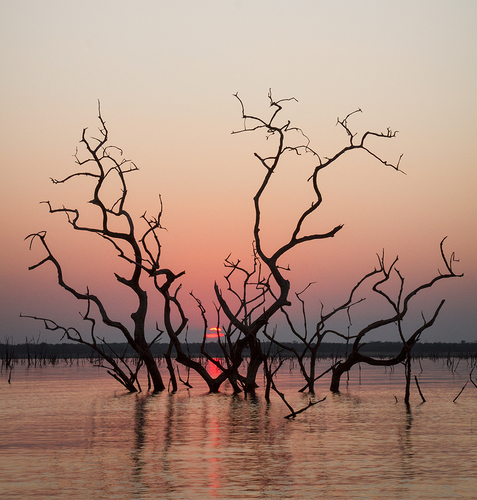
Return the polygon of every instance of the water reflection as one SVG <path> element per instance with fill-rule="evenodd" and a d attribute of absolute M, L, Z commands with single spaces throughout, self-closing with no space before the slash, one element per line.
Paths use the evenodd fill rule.
<path fill-rule="evenodd" d="M 134 446 L 131 453 L 132 467 L 132 476 L 133 484 L 137 485 L 140 487 L 134 492 L 136 496 L 144 489 L 142 486 L 142 477 L 145 461 L 142 453 L 146 437 L 146 428 L 147 402 L 148 398 L 147 395 L 137 394 L 132 397 L 135 397 L 134 416 L 134 431 L 135 435 Z"/>
<path fill-rule="evenodd" d="M 361 370 L 340 395 L 328 395 L 326 401 L 311 408 L 291 422 L 282 417 L 289 411 L 277 398 L 268 403 L 261 397 L 249 398 L 224 394 L 209 394 L 183 389 L 174 394 L 125 395 L 99 373 L 87 375 L 89 384 L 67 371 L 61 376 L 62 367 L 56 366 L 43 371 L 32 392 L 30 375 L 15 374 L 16 385 L 0 384 L 1 399 L 9 403 L 0 407 L 3 426 L 0 430 L 0 476 L 4 498 L 69 499 L 190 499 L 269 498 L 273 499 L 368 498 L 475 498 L 477 460 L 477 434 L 471 424 L 477 410 L 477 397 L 471 392 L 462 394 L 458 405 L 451 402 L 462 383 L 458 376 L 428 378 L 424 381 L 428 403 L 417 405 L 418 394 L 409 406 L 395 400 L 396 390 L 402 388 L 401 375 Z M 309 396 L 296 392 L 302 381 L 286 372 L 277 382 L 295 408 L 306 406 Z M 325 395 L 323 387 L 318 387 L 321 396 Z"/>
<path fill-rule="evenodd" d="M 398 427 L 398 443 L 401 453 L 401 461 L 400 468 L 402 477 L 406 480 L 412 480 L 415 476 L 413 459 L 414 461 L 414 457 L 412 443 L 412 427 L 413 419 L 411 406 L 406 404 L 402 406 L 402 419 L 401 423 Z"/>

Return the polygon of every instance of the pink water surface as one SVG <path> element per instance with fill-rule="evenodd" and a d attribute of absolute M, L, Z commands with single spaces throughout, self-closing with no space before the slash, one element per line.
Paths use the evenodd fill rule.
<path fill-rule="evenodd" d="M 0 498 L 5 499 L 236 499 L 435 499 L 477 498 L 477 389 L 469 384 L 454 404 L 454 399 L 468 378 L 468 362 L 463 360 L 454 374 L 443 361 L 425 361 L 414 366 L 427 402 L 423 404 L 414 386 L 409 410 L 403 403 L 404 384 L 402 366 L 393 371 L 366 367 L 355 369 L 339 395 L 331 395 L 327 389 L 328 379 L 319 383 L 316 399 L 327 398 L 292 420 L 283 418 L 289 411 L 275 395 L 269 405 L 260 393 L 255 399 L 231 395 L 226 387 L 221 394 L 209 395 L 199 381 L 192 378 L 194 389 L 181 388 L 176 394 L 129 395 L 102 369 L 89 364 L 45 366 L 35 368 L 16 365 L 9 384 L 6 370 L 0 375 Z M 295 409 L 306 406 L 309 396 L 296 392 L 302 382 L 298 369 L 283 369 L 276 382 Z M 322 368 L 329 366 L 329 361 L 322 361 Z"/>

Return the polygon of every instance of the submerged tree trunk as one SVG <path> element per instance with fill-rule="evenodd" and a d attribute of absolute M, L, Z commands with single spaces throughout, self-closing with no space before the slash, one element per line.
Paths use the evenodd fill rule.
<path fill-rule="evenodd" d="M 149 349 L 147 352 L 142 352 L 141 355 L 148 372 L 151 378 L 153 386 L 153 392 L 157 393 L 162 391 L 166 388 L 164 384 L 163 380 L 156 362 L 151 353 Z"/>
<path fill-rule="evenodd" d="M 244 388 L 245 392 L 251 394 L 255 394 L 255 391 L 258 386 L 256 382 L 257 373 L 261 365 L 264 360 L 264 356 L 262 352 L 260 340 L 255 337 L 249 344 L 250 350 L 250 361 L 247 370 L 247 374 L 245 380 Z"/>
<path fill-rule="evenodd" d="M 316 360 L 317 354 L 317 350 L 312 348 L 311 352 L 310 361 L 310 368 L 308 376 L 307 375 L 306 380 L 308 384 L 308 390 L 310 394 L 314 395 L 315 393 L 314 386 L 315 380 Z"/>
<path fill-rule="evenodd" d="M 170 382 L 172 385 L 172 392 L 177 392 L 178 388 L 177 380 L 172 362 L 171 357 L 172 349 L 173 345 L 170 341 L 169 346 L 167 352 L 165 353 L 165 357 L 170 378 Z"/>
<path fill-rule="evenodd" d="M 335 393 L 339 393 L 340 383 L 341 376 L 345 373 L 349 372 L 352 367 L 360 361 L 349 358 L 343 362 L 339 362 L 332 367 L 332 377 L 330 387 L 330 391 Z"/>

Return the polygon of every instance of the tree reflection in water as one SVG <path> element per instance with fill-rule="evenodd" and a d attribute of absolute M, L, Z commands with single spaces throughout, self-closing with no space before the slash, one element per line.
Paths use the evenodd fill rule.
<path fill-rule="evenodd" d="M 421 383 L 428 402 L 419 405 L 418 394 L 408 407 L 402 401 L 403 372 L 396 369 L 391 373 L 363 366 L 359 384 L 359 373 L 352 374 L 347 388 L 291 421 L 283 419 L 286 409 L 276 396 L 268 404 L 261 394 L 249 399 L 229 394 L 209 394 L 193 380 L 194 390 L 182 388 L 176 393 L 124 395 L 100 372 L 91 368 L 47 367 L 38 372 L 17 369 L 13 384 L 0 384 L 0 398 L 9 403 L 0 407 L 1 431 L 0 477 L 5 498 L 67 499 L 72 498 L 119 499 L 219 499 L 268 498 L 274 499 L 367 498 L 441 498 L 451 495 L 464 499 L 474 497 L 477 465 L 477 435 L 472 430 L 472 419 L 477 408 L 477 395 L 465 390 L 456 404 L 452 402 L 468 375 L 466 368 L 451 374 L 442 364 L 425 361 Z M 285 369 L 278 382 L 298 408 L 308 397 L 297 392 L 302 380 Z"/>

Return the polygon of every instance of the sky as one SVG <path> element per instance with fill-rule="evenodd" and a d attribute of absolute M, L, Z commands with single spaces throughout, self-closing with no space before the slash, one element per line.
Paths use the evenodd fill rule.
<path fill-rule="evenodd" d="M 43 201 L 67 205 L 90 195 L 84 182 L 55 187 L 50 180 L 75 172 L 74 155 L 84 127 L 96 130 L 98 99 L 112 140 L 141 169 L 130 177 L 128 208 L 136 215 L 157 212 L 159 194 L 164 204 L 163 265 L 185 273 L 181 292 L 190 322 L 189 340 L 199 340 L 200 316 L 188 293 L 192 291 L 202 300 L 214 322 L 213 281 L 225 288 L 223 259 L 229 255 L 249 264 L 252 250 L 253 198 L 263 173 L 253 153 L 270 151 L 264 134 L 230 134 L 243 126 L 240 107 L 233 95 L 238 92 L 249 113 L 267 117 L 269 88 L 276 99 L 296 97 L 283 108 L 282 116 L 307 134 L 315 151 L 326 158 L 346 145 L 348 139 L 336 122 L 359 107 L 363 112 L 349 121 L 355 132 L 399 130 L 396 139 L 372 142 L 373 150 L 391 162 L 402 156 L 403 175 L 363 154 L 353 154 L 322 175 L 323 205 L 306 229 L 323 232 L 341 223 L 345 226 L 333 240 L 310 243 L 286 256 L 292 295 L 314 282 L 304 295 L 310 324 L 320 315 L 321 303 L 326 311 L 342 302 L 358 279 L 376 266 L 376 253 L 399 258 L 398 267 L 408 288 L 431 279 L 442 265 L 438 245 L 446 235 L 445 249 L 459 260 L 454 269 L 465 277 L 442 281 L 417 302 L 408 324 L 411 329 L 422 313 L 429 318 L 442 297 L 447 301 L 434 327 L 422 336 L 425 342 L 477 341 L 477 159 L 477 4 L 474 0 L 374 1 L 267 0 L 89 1 L 82 2 L 5 0 L 0 3 L 0 107 L 1 223 L 0 272 L 0 341 L 23 342 L 28 339 L 58 342 L 58 333 L 45 332 L 37 321 L 18 317 L 23 314 L 49 317 L 64 325 L 83 327 L 80 315 L 85 308 L 58 286 L 52 265 L 28 271 L 43 255 L 36 245 L 30 252 L 25 236 L 46 229 L 52 250 L 63 263 L 66 277 L 76 286 L 97 292 L 116 318 L 130 312 L 133 298 L 118 287 L 112 273 L 118 268 L 113 251 L 101 242 L 74 233 L 61 216 L 49 215 Z M 286 241 L 297 214 L 309 203 L 308 159 L 291 158 L 274 180 L 265 200 L 263 236 L 267 250 Z M 370 299 L 355 307 L 354 324 L 382 313 Z M 160 317 L 160 301 L 151 297 L 152 324 Z M 281 318 L 276 318 L 280 337 L 292 340 Z M 118 335 L 100 330 L 110 340 L 122 341 Z M 293 308 L 294 318 L 299 326 L 302 316 Z M 385 332 L 373 340 L 392 340 Z"/>

